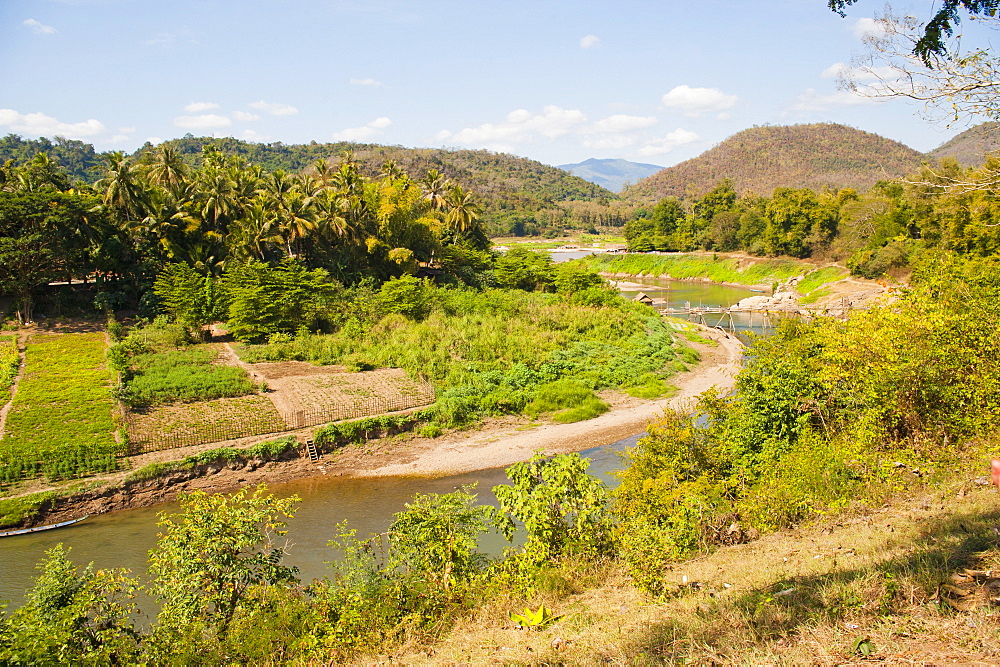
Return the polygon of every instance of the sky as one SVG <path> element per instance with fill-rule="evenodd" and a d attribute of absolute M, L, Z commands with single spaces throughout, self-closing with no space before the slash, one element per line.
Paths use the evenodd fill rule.
<path fill-rule="evenodd" d="M 183 136 L 231 136 L 256 142 L 319 143 L 344 140 L 415 147 L 475 148 L 515 154 L 556 166 L 592 158 L 622 158 L 666 167 L 696 156 L 734 133 L 755 125 L 836 122 L 892 138 L 922 152 L 936 147 L 968 126 L 933 123 L 920 116 L 920 106 L 900 100 L 878 102 L 838 90 L 834 71 L 850 62 L 874 13 L 884 10 L 883 0 L 859 0 L 843 19 L 828 9 L 826 0 L 419 0 L 0 0 L 0 135 L 12 133 L 28 138 L 61 136 L 93 143 L 98 150 L 134 150 L 143 144 Z M 929 0 L 903 0 L 893 6 L 926 20 L 935 7 Z"/>

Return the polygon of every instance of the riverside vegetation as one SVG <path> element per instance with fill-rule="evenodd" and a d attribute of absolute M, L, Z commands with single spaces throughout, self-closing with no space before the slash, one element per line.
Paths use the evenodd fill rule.
<path fill-rule="evenodd" d="M 511 467 L 498 512 L 475 504 L 472 490 L 416 498 L 382 537 L 357 536 L 345 525 L 333 535 L 338 558 L 329 578 L 306 585 L 282 561 L 281 531 L 296 502 L 247 489 L 232 496 L 190 495 L 180 516 L 165 517 L 147 583 L 162 604 L 151 627 L 136 628 L 132 613 L 138 582 L 131 573 L 75 566 L 62 548 L 49 552 L 25 604 L 0 620 L 0 662 L 187 662 L 334 661 L 431 644 L 457 623 L 509 624 L 508 614 L 549 619 L 547 632 L 581 633 L 592 619 L 569 599 L 622 573 L 637 593 L 663 604 L 692 594 L 668 574 L 677 562 L 756 535 L 877 506 L 919 487 L 929 488 L 965 473 L 994 441 L 1000 373 L 995 335 L 1000 309 L 1000 264 L 992 257 L 992 226 L 950 226 L 949 195 L 911 199 L 904 185 L 888 185 L 901 206 L 878 218 L 891 231 L 912 201 L 926 207 L 912 220 L 925 236 L 903 238 L 914 279 L 896 300 L 841 321 L 786 322 L 774 337 L 754 341 L 733 397 L 704 396 L 699 419 L 668 414 L 629 452 L 619 487 L 611 493 L 587 474 L 585 462 L 574 456 L 539 458 Z M 88 294 L 101 309 L 127 304 L 167 318 L 126 332 L 112 319 L 110 365 L 122 375 L 116 394 L 145 404 L 219 395 L 205 347 L 195 342 L 204 323 L 227 320 L 247 360 L 305 360 L 360 369 L 389 364 L 427 375 L 439 393 L 435 405 L 414 417 L 427 435 L 493 414 L 546 412 L 568 421 L 601 411 L 595 390 L 613 387 L 656 396 L 671 372 L 696 359 L 656 317 L 607 291 L 598 275 L 576 264 L 555 266 L 543 255 L 517 251 L 493 258 L 468 193 L 430 175 L 418 183 L 391 169 L 373 180 L 346 161 L 328 178 L 266 174 L 208 150 L 202 167 L 188 172 L 164 150 L 137 166 L 117 155 L 99 192 L 62 190 L 58 167 L 39 159 L 14 174 L 0 200 L 6 290 L 16 295 L 21 319 L 30 320 L 36 301 L 54 309 L 60 299 L 43 286 L 56 277 L 102 276 L 99 286 L 68 286 L 67 294 Z M 619 647 L 625 655 L 667 660 L 738 660 L 748 642 L 796 641 L 797 633 L 816 624 L 903 619 L 932 603 L 944 614 L 937 585 L 957 566 L 990 563 L 998 555 L 982 521 L 963 525 L 977 549 L 940 550 L 925 564 L 798 581 L 791 592 L 768 585 L 708 608 L 735 620 L 722 631 L 666 618 L 642 644 Z M 57 479 L 115 467 L 118 450 L 102 336 L 91 334 L 29 337 L 25 368 L 2 443 L 7 482 L 38 473 Z M 776 223 L 762 236 L 811 251 L 833 246 L 828 227 L 803 219 L 789 235 Z M 329 428 L 316 438 L 332 447 L 407 425 L 377 418 Z M 519 524 L 526 532 L 524 545 L 492 559 L 475 552 L 477 537 L 486 529 L 508 534 Z M 171 369 L 177 359 L 201 369 L 182 387 Z M 38 497 L 0 505 L 5 516 L 29 511 Z M 437 285 L 416 276 L 422 268 L 442 271 Z M 23 438 L 27 424 L 50 457 Z M 219 384 L 247 391 L 236 377 Z M 679 210 L 667 201 L 661 219 Z M 74 419 L 50 419 L 61 408 Z M 280 456 L 284 444 L 260 454 Z M 992 210 L 984 198 L 974 211 Z"/>
<path fill-rule="evenodd" d="M 429 651 L 457 623 L 507 625 L 506 613 L 549 609 L 547 636 L 581 639 L 601 621 L 570 601 L 588 586 L 606 586 L 626 572 L 633 587 L 665 605 L 699 594 L 670 574 L 675 563 L 760 534 L 865 509 L 964 476 L 992 442 L 1000 404 L 1000 372 L 994 332 L 1000 317 L 1000 263 L 941 254 L 923 265 L 898 300 L 839 321 L 788 322 L 773 337 L 754 340 L 733 397 L 705 396 L 700 407 L 706 423 L 681 415 L 665 415 L 626 455 L 620 486 L 611 491 L 586 473 L 586 462 L 575 455 L 539 456 L 508 469 L 510 484 L 495 488 L 499 510 L 476 504 L 473 489 L 415 497 L 383 536 L 357 536 L 345 525 L 331 535 L 339 555 L 328 578 L 304 586 L 281 561 L 280 532 L 296 501 L 245 490 L 233 496 L 189 495 L 179 516 L 163 518 L 164 534 L 151 555 L 150 586 L 163 605 L 155 624 L 140 631 L 129 618 L 131 594 L 139 582 L 126 573 L 74 566 L 61 549 L 50 551 L 26 604 L 2 621 L 0 655 L 13 663 L 53 656 L 96 663 L 108 655 L 149 662 L 224 662 L 346 660 L 392 649 Z M 659 660 L 739 659 L 745 650 L 761 656 L 781 656 L 781 646 L 796 645 L 804 629 L 850 624 L 946 623 L 951 614 L 971 614 L 969 628 L 989 619 L 981 613 L 941 599 L 941 583 L 962 567 L 983 568 L 1000 559 L 1000 547 L 989 535 L 989 518 L 968 517 L 946 529 L 966 533 L 964 547 L 941 532 L 939 548 L 923 560 L 889 563 L 873 557 L 862 569 L 767 583 L 709 603 L 700 615 L 661 619 L 641 645 L 631 640 L 603 649 Z M 525 532 L 524 544 L 492 559 L 476 552 L 477 537 L 490 529 L 510 536 L 516 524 Z M 858 635 L 853 642 L 833 638 L 826 650 L 840 659 L 879 651 L 878 641 Z M 555 641 L 537 660 L 590 660 Z M 203 555 L 195 567 L 190 553 Z"/>

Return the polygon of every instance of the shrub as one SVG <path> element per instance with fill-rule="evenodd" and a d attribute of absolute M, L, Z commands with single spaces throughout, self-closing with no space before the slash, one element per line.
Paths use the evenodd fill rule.
<path fill-rule="evenodd" d="M 552 413 L 552 419 L 560 423 L 568 423 L 592 418 L 607 411 L 610 407 L 594 395 L 593 391 L 577 380 L 565 379 L 543 385 L 535 391 L 535 398 L 525 409 L 526 414 L 534 418 L 543 413 Z"/>

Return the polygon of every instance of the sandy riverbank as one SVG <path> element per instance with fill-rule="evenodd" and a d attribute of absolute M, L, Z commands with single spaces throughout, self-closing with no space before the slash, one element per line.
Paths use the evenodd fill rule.
<path fill-rule="evenodd" d="M 667 409 L 690 410 L 699 395 L 713 386 L 724 392 L 732 389 L 742 356 L 740 340 L 716 330 L 704 329 L 699 333 L 716 341 L 717 345 L 690 344 L 700 352 L 702 361 L 690 371 L 672 377 L 672 384 L 679 390 L 670 398 L 651 401 L 633 398 L 618 392 L 605 392 L 602 397 L 613 409 L 597 418 L 570 424 L 533 422 L 524 417 L 509 417 L 490 421 L 473 430 L 451 432 L 434 439 L 405 434 L 344 448 L 315 462 L 303 457 L 258 464 L 209 465 L 131 484 L 125 480 L 127 472 L 102 478 L 97 488 L 57 500 L 55 506 L 34 518 L 28 525 L 46 524 L 80 516 L 154 505 L 174 498 L 179 493 L 195 490 L 217 492 L 260 483 L 273 484 L 311 477 L 326 476 L 358 477 L 397 476 L 437 477 L 476 470 L 503 467 L 529 458 L 538 449 L 550 454 L 580 451 L 638 434 Z M 242 447 L 270 438 L 260 437 L 161 452 L 141 457 L 131 463 L 134 469 L 154 460 L 178 460 L 190 454 L 225 445 Z M 312 428 L 294 433 L 300 440 L 310 436 Z"/>

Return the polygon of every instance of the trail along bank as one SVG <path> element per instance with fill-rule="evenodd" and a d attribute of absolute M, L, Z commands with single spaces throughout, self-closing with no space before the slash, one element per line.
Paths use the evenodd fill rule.
<path fill-rule="evenodd" d="M 401 476 L 436 477 L 506 466 L 529 459 L 536 450 L 549 454 L 575 452 L 608 444 L 641 432 L 666 410 L 691 409 L 699 395 L 714 386 L 724 393 L 732 390 L 742 357 L 742 343 L 734 336 L 705 328 L 699 333 L 717 342 L 717 346 L 689 343 L 702 355 L 702 361 L 690 371 L 670 378 L 678 390 L 672 397 L 653 401 L 632 398 L 619 392 L 606 392 L 602 397 L 612 406 L 610 411 L 594 419 L 568 424 L 535 423 L 522 416 L 491 420 L 476 430 L 452 432 L 437 438 L 418 437 L 408 434 L 343 448 L 314 462 L 303 456 L 289 460 L 264 463 L 211 464 L 149 480 L 132 483 L 125 482 L 126 472 L 104 478 L 101 487 L 57 500 L 52 508 L 38 515 L 25 525 L 38 525 L 81 516 L 149 506 L 174 499 L 180 493 L 196 490 L 219 492 L 250 485 L 279 483 L 317 476 L 362 477 Z M 277 436 L 265 436 L 154 453 L 157 460 L 180 460 L 190 454 L 226 445 L 245 446 Z M 132 462 L 136 468 L 152 460 L 152 454 Z M 313 428 L 292 433 L 301 439 L 311 436 Z"/>

